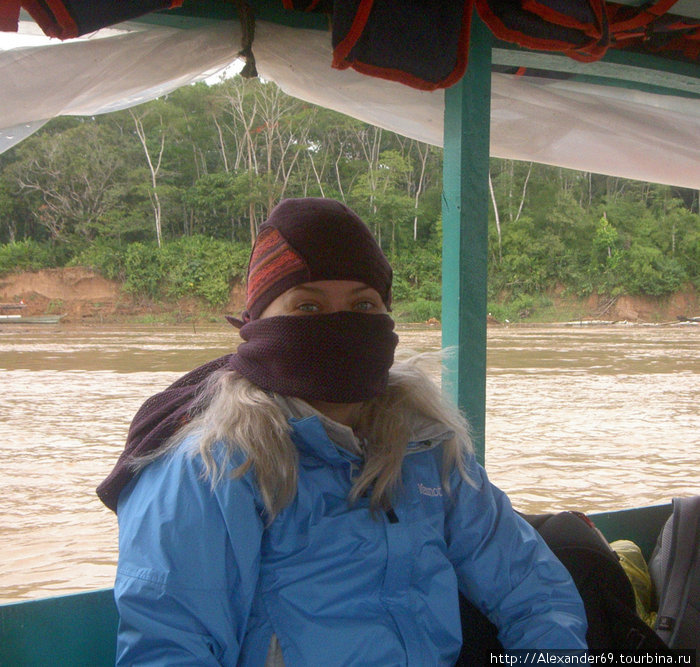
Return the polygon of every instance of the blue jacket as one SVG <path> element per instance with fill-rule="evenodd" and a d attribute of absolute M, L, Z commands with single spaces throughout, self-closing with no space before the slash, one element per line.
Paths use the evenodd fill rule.
<path fill-rule="evenodd" d="M 372 517 L 365 498 L 350 506 L 346 498 L 361 460 L 332 442 L 317 417 L 289 420 L 300 456 L 297 497 L 269 524 L 252 474 L 212 486 L 203 478 L 200 456 L 190 454 L 191 442 L 146 467 L 124 490 L 119 499 L 120 552 L 115 594 L 120 616 L 117 664 L 180 665 L 264 665 L 274 635 L 287 666 L 344 665 L 438 665 L 454 663 L 461 647 L 458 588 L 499 627 L 499 639 L 506 648 L 585 648 L 586 621 L 582 602 L 565 568 L 556 560 L 536 532 L 514 513 L 506 496 L 489 482 L 484 471 L 473 459 L 468 464 L 472 485 L 453 472 L 450 495 L 441 488 L 441 449 L 438 442 L 411 443 L 403 465 L 402 491 L 391 512 Z"/>

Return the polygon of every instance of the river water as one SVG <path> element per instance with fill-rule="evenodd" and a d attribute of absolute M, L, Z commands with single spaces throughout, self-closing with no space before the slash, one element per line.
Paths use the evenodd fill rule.
<path fill-rule="evenodd" d="M 545 327 L 488 329 L 486 460 L 491 479 L 510 494 L 516 508 L 529 512 L 569 509 L 598 511 L 667 502 L 674 496 L 700 493 L 700 326 Z M 0 326 L 0 603 L 111 586 L 115 572 L 117 528 L 116 517 L 97 500 L 93 489 L 107 475 L 122 448 L 128 424 L 143 400 L 198 364 L 230 351 L 238 336 L 229 326 L 94 328 Z M 438 350 L 440 331 L 423 327 L 399 327 L 402 347 L 417 351 Z"/>

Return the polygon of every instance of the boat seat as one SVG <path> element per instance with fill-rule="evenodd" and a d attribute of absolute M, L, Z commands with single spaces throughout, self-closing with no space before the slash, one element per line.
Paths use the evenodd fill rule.
<path fill-rule="evenodd" d="M 30 667 L 51 665 L 55 667 L 98 667 L 115 665 L 115 660 L 118 617 L 112 589 L 108 589 L 10 604 L 0 606 L 0 665 Z"/>

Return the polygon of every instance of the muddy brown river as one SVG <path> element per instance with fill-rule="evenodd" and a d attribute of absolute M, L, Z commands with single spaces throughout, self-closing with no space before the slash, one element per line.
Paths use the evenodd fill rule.
<path fill-rule="evenodd" d="M 515 507 L 529 513 L 572 508 L 590 512 L 666 502 L 674 496 L 700 493 L 700 326 L 646 326 L 584 327 L 544 326 L 528 328 L 492 328 L 488 336 L 486 459 L 491 479 L 510 494 Z M 0 334 L 0 603 L 112 586 L 116 562 L 117 518 L 97 500 L 93 489 L 109 471 L 121 450 L 130 419 L 143 400 L 198 364 L 230 351 L 238 337 L 227 325 L 72 329 L 67 327 L 3 325 Z M 418 351 L 439 349 L 440 331 L 423 327 L 400 327 L 401 347 Z"/>

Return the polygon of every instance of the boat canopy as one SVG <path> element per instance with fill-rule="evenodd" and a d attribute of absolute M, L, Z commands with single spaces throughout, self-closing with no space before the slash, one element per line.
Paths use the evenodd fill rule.
<path fill-rule="evenodd" d="M 466 65 L 473 4 L 491 32 L 490 154 L 495 157 L 531 161 L 585 171 L 700 189 L 700 5 L 693 0 L 644 3 L 657 13 L 640 17 L 639 2 L 613 3 L 589 0 L 500 3 L 482 0 L 436 3 L 461 9 L 450 16 L 451 27 L 440 26 L 442 40 L 424 39 L 425 44 L 406 49 L 412 22 L 419 22 L 416 35 L 426 34 L 432 16 L 405 16 L 405 3 L 394 2 L 404 24 L 391 15 L 383 25 L 372 25 L 372 2 L 305 2 L 262 0 L 252 2 L 255 18 L 252 50 L 259 75 L 276 83 L 288 94 L 433 145 L 443 146 L 444 87 L 456 82 Z M 235 62 L 251 29 L 234 8 L 247 3 L 185 2 L 180 9 L 152 12 L 67 40 L 45 38 L 46 20 L 39 26 L 26 11 L 19 16 L 18 34 L 26 38 L 22 46 L 0 51 L 0 151 L 6 150 L 58 115 L 97 115 L 138 104 L 192 82 L 208 79 Z M 541 7 L 539 18 L 551 20 L 542 33 L 551 43 L 498 13 L 500 7 L 522 5 Z M 304 5 L 327 9 L 334 21 L 329 30 L 327 15 L 287 10 L 304 9 Z M 435 45 L 455 52 L 452 61 L 435 60 Z M 402 49 L 416 58 L 396 64 L 396 53 Z M 62 5 L 57 1 L 49 3 L 13 3 L 18 6 Z M 170 2 L 126 4 L 163 7 Z M 570 16 L 557 15 L 556 8 L 567 7 Z M 377 55 L 371 45 L 384 45 Z"/>

